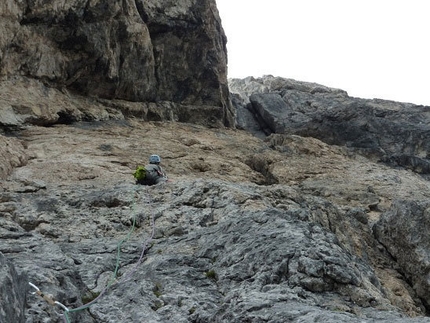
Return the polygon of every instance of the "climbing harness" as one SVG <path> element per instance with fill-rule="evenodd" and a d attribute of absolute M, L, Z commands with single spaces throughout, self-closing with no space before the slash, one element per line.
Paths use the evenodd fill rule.
<path fill-rule="evenodd" d="M 120 280 L 117 279 L 117 275 L 120 264 L 120 259 L 121 247 L 124 242 L 128 241 L 131 235 L 134 230 L 136 223 L 136 217 L 133 213 L 133 224 L 126 237 L 119 242 L 117 246 L 117 251 L 116 266 L 111 278 L 108 283 L 95 299 L 92 300 L 92 301 L 74 309 L 70 309 L 63 304 L 55 300 L 53 296 L 48 294 L 43 293 L 35 284 L 29 282 L 29 285 L 37 290 L 31 294 L 36 294 L 46 301 L 49 304 L 53 306 L 57 305 L 61 307 L 64 311 L 62 315 L 65 323 L 70 323 L 69 313 L 81 311 L 86 309 L 101 299 L 111 286 L 115 283 L 126 282 L 136 271 L 138 267 L 141 263 L 146 250 L 148 245 L 152 240 L 154 236 L 155 232 L 155 217 L 153 212 L 151 215 L 151 232 L 150 236 L 146 239 L 142 245 L 142 250 L 139 258 L 132 269 L 126 274 L 122 276 Z M 148 187 L 146 190 L 147 196 L 151 196 L 148 194 Z M 153 203 L 151 197 L 149 203 Z M 138 195 L 137 191 L 136 193 L 137 197 Z"/>

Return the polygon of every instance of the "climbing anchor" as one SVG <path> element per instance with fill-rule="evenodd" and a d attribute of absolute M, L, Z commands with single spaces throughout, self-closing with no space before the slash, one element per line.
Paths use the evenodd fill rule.
<path fill-rule="evenodd" d="M 54 300 L 54 298 L 50 295 L 43 293 L 37 286 L 30 282 L 29 281 L 29 285 L 33 287 L 33 288 L 37 290 L 31 294 L 36 294 L 45 300 L 48 304 L 53 305 L 58 305 L 63 308 L 67 313 L 69 310 L 66 306 L 59 302 Z"/>

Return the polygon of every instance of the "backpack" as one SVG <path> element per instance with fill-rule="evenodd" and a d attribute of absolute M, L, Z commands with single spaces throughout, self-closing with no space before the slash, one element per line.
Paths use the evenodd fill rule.
<path fill-rule="evenodd" d="M 136 170 L 133 174 L 133 175 L 136 179 L 137 180 L 144 180 L 146 177 L 146 173 L 147 171 L 144 166 L 138 166 Z"/>

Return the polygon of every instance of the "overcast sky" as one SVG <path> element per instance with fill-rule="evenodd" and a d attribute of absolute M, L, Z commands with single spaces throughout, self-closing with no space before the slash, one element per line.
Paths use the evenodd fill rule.
<path fill-rule="evenodd" d="M 377 98 L 419 104 L 430 105 L 430 1 L 426 0 L 216 0 L 224 30 L 227 36 L 228 64 L 228 76 L 232 78 L 257 77 L 269 74 L 302 81 L 315 82 L 320 84 L 345 90 L 351 96 L 363 98 Z"/>

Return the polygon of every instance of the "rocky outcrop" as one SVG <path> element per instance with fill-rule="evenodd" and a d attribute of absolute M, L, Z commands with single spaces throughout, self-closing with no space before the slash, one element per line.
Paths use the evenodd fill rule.
<path fill-rule="evenodd" d="M 429 322 L 428 241 L 424 234 L 428 225 L 430 185 L 425 176 L 428 172 L 428 107 L 392 102 L 351 98 L 342 90 L 281 78 L 233 80 L 229 83 L 238 117 L 232 109 L 227 88 L 225 38 L 213 0 L 161 1 L 29 1 L 5 0 L 0 5 L 0 113 L 0 320 L 1 322 L 271 322 Z M 135 185 L 131 173 L 152 153 L 159 154 L 170 179 L 166 184 L 148 187 Z"/>
<path fill-rule="evenodd" d="M 25 307 L 28 294 L 28 284 L 26 283 L 27 277 L 23 274 L 19 275 L 11 262 L 0 252 L 0 292 L 2 296 L 0 299 L 0 304 L 1 308 L 0 313 L 0 322 L 12 322 L 21 323 L 25 322 Z"/>
<path fill-rule="evenodd" d="M 397 201 L 389 211 L 385 212 L 375 226 L 375 234 L 378 240 L 382 243 L 398 264 L 402 272 L 426 304 L 430 304 L 430 284 L 429 275 L 430 261 L 428 251 L 430 248 L 430 240 L 427 233 L 430 228 L 430 202 L 428 201 Z"/>
<path fill-rule="evenodd" d="M 243 116 L 238 122 L 240 127 L 258 133 L 296 134 L 300 136 L 317 138 L 331 145 L 346 146 L 368 157 L 386 162 L 392 165 L 400 165 L 421 174 L 430 174 L 430 160 L 428 154 L 430 150 L 430 143 L 426 138 L 430 138 L 430 107 L 376 99 L 371 100 L 349 97 L 345 91 L 330 88 L 313 83 L 298 82 L 293 80 L 270 76 L 256 79 L 252 78 L 231 80 L 231 91 L 240 94 L 242 105 L 235 102 L 238 109 L 238 115 L 253 115 L 261 128 L 256 132 L 254 123 L 249 124 Z"/>
<path fill-rule="evenodd" d="M 46 1 L 26 2 L 10 0 L 0 5 L 0 32 L 2 36 L 0 43 L 0 81 L 7 81 L 2 85 L 13 91 L 14 86 L 27 88 L 30 81 L 29 95 L 24 98 L 14 96 L 12 101 L 2 98 L 0 108 L 19 121 L 28 121 L 27 115 L 31 115 L 32 123 L 47 124 L 69 120 L 83 120 L 75 110 L 67 107 L 70 96 L 61 93 L 75 93 L 86 96 L 146 103 L 151 102 L 157 105 L 156 111 L 161 110 L 156 116 L 163 115 L 163 109 L 169 102 L 171 115 L 165 116 L 164 120 L 175 117 L 183 121 L 195 121 L 208 124 L 234 126 L 234 115 L 229 98 L 226 70 L 226 40 L 214 0 L 177 2 L 132 0 L 122 1 L 110 0 L 85 2 L 76 0 L 68 1 Z M 54 108 L 52 100 L 49 107 L 26 103 L 35 97 L 57 96 L 65 103 Z M 136 105 L 134 115 L 145 115 L 145 105 Z M 197 110 L 204 110 L 202 120 L 193 114 Z M 84 108 L 79 114 L 87 114 Z M 3 119 L 0 124 L 7 125 Z"/>
<path fill-rule="evenodd" d="M 70 322 L 248 322 L 315 322 L 316 318 L 332 322 L 426 322 L 426 298 L 401 268 L 395 253 L 382 238 L 375 239 L 372 229 L 381 214 L 391 212 L 395 200 L 419 203 L 430 199 L 429 182 L 413 173 L 375 163 L 344 148 L 328 145 L 316 139 L 277 134 L 262 140 L 243 131 L 231 129 L 210 129 L 195 125 L 176 123 L 121 121 L 87 122 L 51 127 L 31 127 L 15 134 L 28 156 L 27 163 L 17 168 L 0 184 L 0 250 L 26 283 L 31 282 L 47 295 L 68 308 L 50 304 L 26 287 L 25 316 L 42 321 L 64 322 L 65 314 Z M 147 187 L 134 185 L 132 173 L 136 165 L 153 152 L 159 153 L 170 180 L 166 185 Z M 422 275 L 421 259 L 414 256 L 408 269 L 411 275 Z M 392 243 L 400 255 L 405 249 Z"/>
<path fill-rule="evenodd" d="M 358 258 L 346 253 L 333 234 L 319 225 L 307 222 L 307 218 L 317 216 L 305 200 L 297 201 L 298 193 L 293 190 L 272 201 L 272 196 L 285 189 L 281 186 L 268 187 L 198 180 L 180 182 L 165 188 L 144 189 L 130 184 L 117 184 L 115 188 L 102 191 L 69 186 L 68 198 L 60 199 L 43 190 L 28 194 L 16 207 L 15 214 L 29 233 L 18 231 L 19 243 L 3 240 L 2 251 L 15 250 L 14 263 L 44 290 L 70 309 L 79 308 L 84 300 L 98 295 L 113 272 L 118 239 L 113 237 L 128 234 L 135 216 L 139 230 L 122 248 L 118 281 L 95 306 L 88 309 L 94 322 L 138 321 L 139 317 L 151 322 L 196 321 L 242 322 L 252 317 L 258 321 L 269 315 L 274 323 L 291 318 L 291 308 L 282 304 L 291 303 L 306 312 L 309 307 L 317 305 L 330 310 L 311 310 L 329 318 L 336 315 L 330 312 L 340 308 L 350 313 L 356 305 L 366 310 L 376 306 L 396 312 L 384 297 L 381 285 L 372 269 Z M 152 216 L 156 218 L 155 225 L 156 232 L 142 264 L 134 271 L 145 241 L 151 236 Z M 39 308 L 39 318 L 46 318 L 49 314 L 49 306 L 45 304 L 40 311 L 41 301 L 34 296 L 27 301 L 31 308 Z M 271 207 L 271 203 L 294 205 L 298 202 L 302 204 L 299 212 L 293 209 L 289 212 L 278 207 Z M 62 226 L 58 214 L 67 218 L 70 225 Z M 23 248 L 31 244 L 33 254 L 30 258 Z M 352 298 L 344 301 L 334 296 L 339 293 Z M 75 313 L 71 312 L 68 316 L 76 323 Z M 80 227 L 79 222 L 86 222 L 86 229 Z M 324 213 L 327 206 L 321 205 L 319 210 Z M 11 201 L 16 202 L 16 194 L 11 194 Z M 338 317 L 353 317 L 343 314 Z M 19 206 L 26 205 L 26 211 Z M 55 244 L 48 240 L 58 240 Z"/>
<path fill-rule="evenodd" d="M 25 165 L 27 161 L 28 157 L 25 152 L 25 148 L 20 141 L 15 138 L 10 138 L 0 135 L 0 180 L 5 179 L 12 171 L 16 167 L 20 167 Z"/>

